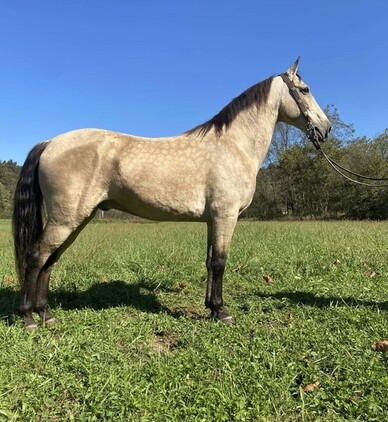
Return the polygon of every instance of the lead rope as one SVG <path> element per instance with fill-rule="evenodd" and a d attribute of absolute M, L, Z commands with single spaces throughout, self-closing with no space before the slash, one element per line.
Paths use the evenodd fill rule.
<path fill-rule="evenodd" d="M 322 150 L 316 134 L 316 130 L 311 123 L 309 117 L 306 116 L 308 120 L 308 137 L 315 147 L 327 161 L 332 168 L 343 177 L 347 180 L 353 183 L 364 186 L 370 187 L 374 187 L 379 188 L 388 187 L 388 184 L 377 184 L 362 182 L 349 177 L 346 173 L 350 174 L 357 177 L 368 180 L 381 181 L 388 180 L 388 178 L 378 178 L 366 176 L 352 171 L 344 167 L 338 163 L 330 157 Z"/>

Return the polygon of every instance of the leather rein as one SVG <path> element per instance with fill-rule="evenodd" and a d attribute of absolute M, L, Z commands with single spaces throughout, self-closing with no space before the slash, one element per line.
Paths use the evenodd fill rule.
<path fill-rule="evenodd" d="M 362 182 L 349 177 L 347 174 L 349 174 L 362 179 L 376 181 L 387 181 L 388 178 L 378 178 L 365 176 L 352 171 L 344 167 L 327 155 L 321 148 L 317 131 L 312 122 L 307 109 L 303 101 L 298 89 L 290 78 L 286 73 L 284 73 L 279 75 L 288 87 L 291 95 L 297 104 L 300 110 L 307 122 L 307 136 L 317 150 L 327 161 L 333 169 L 350 182 L 364 186 L 381 188 L 382 187 L 388 187 L 388 184 L 377 184 Z"/>

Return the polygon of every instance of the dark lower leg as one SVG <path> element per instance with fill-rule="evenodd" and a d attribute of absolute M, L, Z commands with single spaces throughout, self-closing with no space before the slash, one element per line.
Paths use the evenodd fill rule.
<path fill-rule="evenodd" d="M 207 260 L 207 265 L 206 263 L 208 273 L 207 280 L 207 286 L 205 302 L 205 306 L 210 309 L 212 300 L 213 280 L 213 272 L 211 266 L 211 258 Z"/>
<path fill-rule="evenodd" d="M 38 252 L 34 252 L 29 255 L 27 259 L 27 265 L 25 273 L 24 284 L 22 288 L 21 295 L 21 301 L 19 309 L 19 314 L 23 318 L 26 328 L 35 328 L 36 324 L 34 320 L 32 315 L 33 309 L 33 305 L 35 300 L 36 294 L 37 281 L 40 269 L 39 260 L 39 256 Z"/>
<path fill-rule="evenodd" d="M 40 273 L 38 278 L 37 289 L 37 293 L 35 301 L 35 305 L 34 309 L 39 315 L 42 321 L 49 324 L 54 322 L 54 318 L 48 309 L 48 291 L 49 281 L 52 269 L 52 266 L 45 268 L 44 266 Z"/>
<path fill-rule="evenodd" d="M 52 269 L 54 265 L 58 258 L 58 250 L 52 253 L 41 270 L 38 278 L 37 285 L 34 310 L 38 313 L 41 319 L 45 323 L 49 323 L 54 322 L 54 318 L 48 310 L 48 293 L 49 281 L 51 274 Z"/>
<path fill-rule="evenodd" d="M 207 258 L 208 276 L 208 286 L 206 300 L 206 306 L 211 309 L 213 318 L 226 323 L 234 323 L 233 319 L 224 307 L 223 302 L 222 291 L 223 277 L 230 243 L 237 220 L 237 212 L 235 215 L 231 214 L 224 218 L 217 216 L 208 225 L 208 254 Z"/>
<path fill-rule="evenodd" d="M 211 263 L 212 259 L 212 228 L 211 223 L 208 223 L 208 229 L 207 250 L 207 254 L 206 265 L 208 277 L 207 278 L 207 286 L 205 302 L 205 306 L 210 309 L 211 301 L 211 296 L 213 280 L 213 272 Z"/>
<path fill-rule="evenodd" d="M 48 309 L 48 292 L 50 276 L 54 265 L 58 260 L 64 251 L 71 245 L 78 235 L 88 222 L 93 217 L 94 213 L 93 213 L 88 217 L 74 231 L 70 225 L 56 226 L 51 224 L 46 227 L 45 232 L 46 239 L 45 246 L 45 251 L 51 253 L 42 267 L 37 279 L 36 294 L 34 300 L 34 306 L 33 310 L 38 313 L 43 323 L 48 324 L 52 324 L 56 321 Z M 58 242 L 61 237 L 63 239 L 63 243 Z"/>
<path fill-rule="evenodd" d="M 223 278 L 226 262 L 226 256 L 214 256 L 211 260 L 212 276 L 213 279 L 211 284 L 210 295 L 209 301 L 206 306 L 211 309 L 212 313 L 212 317 L 220 321 L 227 323 L 234 323 L 233 319 L 229 313 L 225 308 L 223 304 L 223 297 L 222 292 L 223 282 Z"/>

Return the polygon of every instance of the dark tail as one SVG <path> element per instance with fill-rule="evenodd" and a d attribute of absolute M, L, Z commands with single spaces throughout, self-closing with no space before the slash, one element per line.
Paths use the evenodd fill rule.
<path fill-rule="evenodd" d="M 13 214 L 13 232 L 15 252 L 16 266 L 20 282 L 23 282 L 26 266 L 27 256 L 33 245 L 40 237 L 43 230 L 42 207 L 42 193 L 39 184 L 38 170 L 40 157 L 48 144 L 46 141 L 37 145 L 30 151 L 22 168 L 15 192 Z"/>

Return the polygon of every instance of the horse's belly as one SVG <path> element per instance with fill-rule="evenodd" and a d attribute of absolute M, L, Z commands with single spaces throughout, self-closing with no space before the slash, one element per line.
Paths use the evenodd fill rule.
<path fill-rule="evenodd" d="M 115 199 L 119 208 L 132 214 L 149 219 L 157 220 L 192 221 L 203 221 L 207 219 L 209 213 L 207 208 L 205 195 L 198 191 L 188 190 L 183 190 L 177 191 L 162 185 L 152 186 L 145 184 L 125 189 L 120 196 Z"/>
<path fill-rule="evenodd" d="M 205 161 L 193 157 L 189 158 L 189 152 L 178 151 L 174 154 L 169 150 L 169 154 L 162 154 L 163 148 L 157 150 L 151 149 L 151 144 L 147 146 L 147 153 L 134 152 L 127 158 L 121 161 L 115 182 L 118 189 L 115 195 L 121 206 L 128 212 L 148 218 L 159 220 L 202 220 L 207 218 L 207 194 Z"/>

